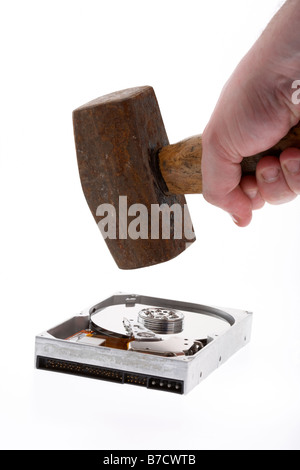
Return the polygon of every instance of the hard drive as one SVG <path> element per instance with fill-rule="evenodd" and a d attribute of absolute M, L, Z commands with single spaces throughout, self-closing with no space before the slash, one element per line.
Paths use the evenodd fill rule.
<path fill-rule="evenodd" d="M 226 361 L 236 352 L 250 341 L 252 321 L 252 313 L 240 310 L 218 308 L 191 303 L 131 294 L 117 294 L 85 310 L 59 325 L 44 332 L 36 337 L 35 346 L 35 368 L 100 379 L 121 384 L 130 384 L 152 389 L 186 395 L 212 372 Z"/>

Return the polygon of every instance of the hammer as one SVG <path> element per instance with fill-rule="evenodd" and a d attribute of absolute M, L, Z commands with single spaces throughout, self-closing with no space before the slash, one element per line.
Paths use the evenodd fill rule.
<path fill-rule="evenodd" d="M 153 87 L 145 86 L 123 90 L 103 96 L 88 103 L 73 111 L 73 122 L 77 159 L 82 188 L 89 207 L 103 235 L 114 260 L 120 269 L 135 269 L 163 263 L 176 257 L 195 241 L 195 237 L 184 194 L 202 194 L 202 175 L 201 171 L 202 143 L 201 136 L 192 137 L 170 146 Z M 256 166 L 259 160 L 266 155 L 280 156 L 281 152 L 288 147 L 300 147 L 300 122 L 273 148 L 254 156 L 242 159 L 242 174 L 255 174 Z"/>

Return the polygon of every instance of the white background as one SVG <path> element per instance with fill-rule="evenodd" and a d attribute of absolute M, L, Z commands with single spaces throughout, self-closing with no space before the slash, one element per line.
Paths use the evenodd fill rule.
<path fill-rule="evenodd" d="M 78 175 L 72 127 L 72 110 L 98 96 L 131 86 L 152 85 L 156 92 L 170 141 L 174 142 L 203 131 L 223 86 L 239 61 L 257 38 L 282 2 L 275 0 L 227 0 L 75 1 L 0 1 L 1 82 L 0 135 L 0 202 L 1 206 L 0 283 L 1 328 L 0 341 L 0 448 L 8 449 L 300 449 L 300 303 L 299 274 L 300 200 L 281 207 L 267 207 L 256 214 L 250 228 L 236 228 L 228 215 L 206 203 L 200 195 L 187 197 L 197 236 L 197 243 L 178 258 L 164 265 L 133 272 L 119 271 L 111 257 L 85 202 Z M 255 314 L 252 342 L 186 397 L 34 370 L 34 336 L 115 292 L 122 291 L 225 307 L 252 310 Z"/>

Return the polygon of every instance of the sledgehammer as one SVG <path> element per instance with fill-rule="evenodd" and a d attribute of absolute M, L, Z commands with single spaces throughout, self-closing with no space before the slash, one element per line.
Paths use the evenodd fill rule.
<path fill-rule="evenodd" d="M 80 107 L 73 112 L 73 122 L 78 164 L 83 191 L 91 211 L 103 235 L 114 259 L 120 269 L 133 269 L 150 266 L 173 259 L 185 250 L 195 239 L 184 194 L 202 194 L 202 180 L 201 167 L 202 147 L 201 136 L 196 136 L 174 145 L 170 145 L 153 88 L 146 86 L 124 90 L 101 97 Z M 255 173 L 257 163 L 265 155 L 278 155 L 288 147 L 300 147 L 300 122 L 273 148 L 255 156 L 244 158 L 242 165 L 243 174 Z"/>

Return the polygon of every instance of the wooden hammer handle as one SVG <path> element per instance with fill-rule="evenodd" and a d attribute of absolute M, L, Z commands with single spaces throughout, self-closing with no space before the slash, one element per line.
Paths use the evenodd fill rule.
<path fill-rule="evenodd" d="M 161 149 L 159 153 L 159 165 L 162 176 L 170 194 L 202 194 L 202 174 L 201 170 L 202 150 L 202 140 L 201 136 L 195 136 L 173 145 L 169 145 Z M 243 175 L 255 174 L 257 164 L 261 158 L 268 155 L 279 157 L 282 151 L 290 147 L 296 148 L 300 148 L 300 121 L 283 139 L 272 148 L 253 156 L 245 157 L 241 163 Z"/>

